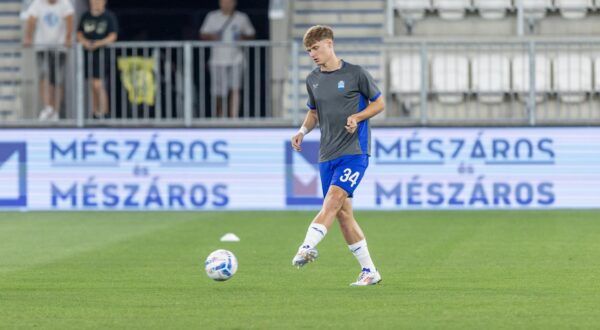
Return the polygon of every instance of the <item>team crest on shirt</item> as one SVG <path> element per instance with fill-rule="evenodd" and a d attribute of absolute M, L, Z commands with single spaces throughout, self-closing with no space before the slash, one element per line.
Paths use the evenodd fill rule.
<path fill-rule="evenodd" d="M 337 85 L 338 90 L 344 90 L 345 86 L 345 82 L 342 80 L 340 80 Z"/>

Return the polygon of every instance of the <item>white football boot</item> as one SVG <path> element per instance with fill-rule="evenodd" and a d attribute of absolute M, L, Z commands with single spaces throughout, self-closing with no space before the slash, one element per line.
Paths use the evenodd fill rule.
<path fill-rule="evenodd" d="M 361 272 L 358 277 L 357 281 L 350 284 L 352 286 L 363 286 L 374 285 L 379 283 L 383 280 L 382 279 L 378 271 L 376 270 L 372 271 L 368 268 L 363 268 Z"/>
<path fill-rule="evenodd" d="M 311 248 L 308 246 L 304 246 L 299 249 L 297 253 L 294 257 L 292 261 L 292 265 L 298 268 L 302 267 L 308 263 L 312 262 L 318 258 L 318 252 L 315 248 Z"/>

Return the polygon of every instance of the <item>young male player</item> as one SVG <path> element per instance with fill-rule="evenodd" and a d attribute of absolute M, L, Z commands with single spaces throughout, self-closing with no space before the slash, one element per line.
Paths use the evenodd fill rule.
<path fill-rule="evenodd" d="M 304 136 L 319 123 L 321 132 L 320 147 L 320 174 L 325 198 L 321 209 L 309 227 L 304 241 L 293 259 L 292 264 L 299 268 L 319 257 L 315 246 L 324 238 L 336 217 L 344 237 L 351 251 L 361 265 L 362 269 L 357 281 L 351 284 L 355 286 L 373 285 L 381 282 L 381 277 L 371 260 L 364 235 L 353 215 L 351 198 L 363 177 L 367 168 L 370 150 L 370 131 L 368 119 L 383 111 L 384 103 L 381 93 L 370 74 L 359 66 L 345 62 L 337 57 L 334 50 L 333 32 L 330 27 L 317 25 L 308 29 L 303 38 L 303 43 L 310 56 L 318 67 L 308 75 L 306 81 L 309 98 L 307 106 L 310 108 L 298 133 L 292 137 L 292 147 L 299 152 Z"/>

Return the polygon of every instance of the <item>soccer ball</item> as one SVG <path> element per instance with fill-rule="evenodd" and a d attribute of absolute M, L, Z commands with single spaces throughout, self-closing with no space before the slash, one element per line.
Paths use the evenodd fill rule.
<path fill-rule="evenodd" d="M 220 249 L 212 252 L 207 258 L 205 262 L 205 270 L 208 277 L 216 281 L 224 281 L 229 279 L 236 273 L 238 265 L 237 260 L 233 253 L 226 250 Z"/>

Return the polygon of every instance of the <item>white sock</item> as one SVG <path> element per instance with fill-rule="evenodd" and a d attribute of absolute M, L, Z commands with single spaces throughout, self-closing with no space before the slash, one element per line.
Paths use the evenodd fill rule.
<path fill-rule="evenodd" d="M 324 225 L 316 223 L 312 223 L 309 227 L 304 241 L 301 248 L 313 248 L 324 238 L 327 233 L 327 229 Z"/>
<path fill-rule="evenodd" d="M 376 269 L 370 256 L 365 238 L 363 240 L 348 246 L 350 250 L 356 258 L 360 264 L 363 269 L 367 268 L 371 271 L 375 271 Z"/>

